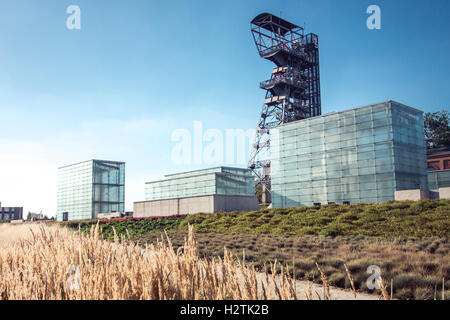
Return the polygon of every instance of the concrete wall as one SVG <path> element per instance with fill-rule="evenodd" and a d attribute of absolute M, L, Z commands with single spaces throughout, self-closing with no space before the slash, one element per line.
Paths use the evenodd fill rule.
<path fill-rule="evenodd" d="M 121 217 L 121 213 L 119 212 L 114 212 L 110 213 L 99 213 L 97 216 L 97 218 L 102 219 L 106 219 L 119 218 Z"/>
<path fill-rule="evenodd" d="M 193 214 L 201 212 L 206 213 L 210 213 L 214 212 L 214 196 L 198 196 L 200 197 L 184 198 L 179 198 L 179 207 L 178 214 Z"/>
<path fill-rule="evenodd" d="M 416 189 L 414 190 L 406 190 L 396 191 L 395 194 L 395 200 L 398 201 L 417 201 L 425 199 L 443 199 L 441 194 L 438 192 L 430 190 L 424 190 Z"/>
<path fill-rule="evenodd" d="M 133 217 L 165 216 L 201 213 L 212 213 L 222 211 L 258 210 L 258 202 L 256 196 L 237 196 L 215 195 L 208 196 L 204 196 L 185 198 L 139 202 L 134 202 L 134 210 Z"/>
<path fill-rule="evenodd" d="M 233 211 L 258 210 L 258 201 L 256 196 L 236 196 L 216 195 L 214 200 L 214 212 L 224 211 L 226 212 Z"/>
<path fill-rule="evenodd" d="M 430 198 L 430 195 L 428 190 L 424 190 L 416 189 L 414 190 L 407 190 L 395 191 L 395 200 L 398 201 L 406 201 L 408 200 L 413 201 L 417 201 Z"/>
<path fill-rule="evenodd" d="M 443 188 L 439 188 L 439 198 L 442 199 L 450 199 L 450 187 L 447 187 Z"/>

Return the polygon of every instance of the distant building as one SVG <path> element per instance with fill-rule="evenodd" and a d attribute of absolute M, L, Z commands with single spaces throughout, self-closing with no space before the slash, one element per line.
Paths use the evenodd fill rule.
<path fill-rule="evenodd" d="M 448 147 L 434 148 L 427 149 L 427 165 L 429 169 L 437 170 L 450 170 L 450 146 L 446 146 Z"/>
<path fill-rule="evenodd" d="M 29 214 L 30 216 L 30 220 L 33 221 L 49 221 L 55 219 L 53 218 L 49 218 L 45 215 L 41 213 L 34 213 L 30 212 Z M 28 219 L 28 216 L 27 217 Z"/>
<path fill-rule="evenodd" d="M 44 219 L 44 215 L 40 213 L 34 213 L 30 212 L 29 214 L 32 221 L 42 220 Z"/>
<path fill-rule="evenodd" d="M 167 179 L 153 182 L 147 182 L 145 188 L 145 201 L 141 202 L 135 202 L 133 217 L 165 216 L 181 214 L 208 213 L 223 211 L 254 210 L 258 209 L 258 202 L 255 193 L 255 185 L 254 178 L 250 170 L 246 169 L 226 167 L 219 167 L 215 168 L 166 175 Z"/>
<path fill-rule="evenodd" d="M 3 221 L 19 220 L 23 219 L 23 207 L 2 207 L 1 201 L 0 203 L 0 220 Z"/>
<path fill-rule="evenodd" d="M 432 190 L 437 190 L 441 188 L 445 188 L 450 187 L 450 146 L 445 147 L 427 149 L 428 180 L 429 188 Z"/>
<path fill-rule="evenodd" d="M 395 198 L 395 191 L 417 189 L 428 190 L 426 162 L 426 149 L 424 135 L 423 112 L 393 101 L 381 103 L 315 117 L 284 124 L 271 130 L 272 204 L 274 208 L 292 207 L 301 205 L 310 206 L 314 204 L 343 203 L 371 203 L 384 202 Z"/>
<path fill-rule="evenodd" d="M 91 160 L 59 168 L 58 173 L 57 216 L 58 221 L 93 219 L 97 218 L 100 213 L 124 212 L 125 184 L 125 162 L 97 160 Z"/>

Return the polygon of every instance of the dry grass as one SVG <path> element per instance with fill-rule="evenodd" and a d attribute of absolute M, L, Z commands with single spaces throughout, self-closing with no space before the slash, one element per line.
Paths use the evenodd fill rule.
<path fill-rule="evenodd" d="M 320 274 L 321 280 L 323 284 L 324 292 L 324 299 L 328 300 L 328 297 L 330 297 L 330 288 L 328 283 L 327 278 L 325 274 L 322 269 L 317 262 L 315 264 Z"/>
<path fill-rule="evenodd" d="M 354 283 L 353 277 L 352 277 L 347 265 L 344 262 L 344 265 L 348 279 L 350 282 L 353 294 L 356 299 L 356 291 Z"/>
<path fill-rule="evenodd" d="M 39 224 L 33 223 L 35 224 L 28 224 L 12 225 L 8 223 L 2 223 L 0 226 L 0 250 L 3 246 L 6 248 L 15 243 L 21 240 L 28 240 L 32 239 L 32 234 L 31 230 L 36 233 L 39 229 Z"/>
<path fill-rule="evenodd" d="M 203 260 L 199 257 L 198 248 L 191 228 L 183 245 L 175 251 L 170 241 L 140 246 L 130 241 L 120 240 L 116 235 L 113 242 L 103 240 L 97 226 L 92 228 L 88 236 L 55 226 L 33 225 L 30 230 L 28 225 L 18 226 L 7 225 L 0 228 L 0 239 L 7 239 L 8 243 L 0 241 L 2 245 L 0 252 L 0 299 L 35 299 L 64 300 L 83 299 L 94 300 L 117 299 L 198 299 L 292 299 L 296 298 L 293 282 L 281 265 L 280 281 L 275 281 L 275 271 L 277 264 L 270 264 L 272 276 L 267 273 L 264 279 L 258 281 L 254 267 L 245 265 L 242 261 L 236 262 L 226 249 L 223 258 Z"/>
<path fill-rule="evenodd" d="M 382 279 L 382 277 L 378 278 L 380 289 L 382 293 L 382 296 L 384 300 L 388 300 L 390 299 L 387 292 L 386 288 Z"/>
<path fill-rule="evenodd" d="M 224 246 L 228 248 L 233 254 L 242 258 L 242 253 L 245 248 L 245 260 L 247 264 L 254 265 L 257 271 L 264 271 L 264 264 L 268 265 L 275 260 L 279 262 L 277 273 L 281 264 L 287 264 L 291 265 L 294 257 L 295 263 L 295 279 L 300 280 L 311 281 L 322 284 L 322 276 L 314 263 L 318 262 L 330 286 L 334 287 L 350 289 L 355 292 L 378 293 L 382 292 L 367 289 L 366 282 L 368 277 L 367 268 L 371 265 L 378 265 L 381 269 L 381 274 L 388 292 L 392 281 L 392 295 L 394 299 L 406 299 L 433 300 L 436 287 L 436 298 L 441 300 L 443 291 L 447 301 L 450 297 L 450 290 L 446 284 L 446 290 L 442 291 L 442 279 L 445 278 L 447 283 L 450 276 L 450 240 L 445 238 L 405 239 L 398 238 L 390 239 L 383 239 L 375 237 L 354 236 L 350 237 L 300 236 L 283 236 L 252 234 L 236 234 L 196 233 L 196 237 L 199 247 L 199 253 L 202 258 L 222 256 Z M 186 233 L 178 232 L 169 233 L 175 247 L 182 245 Z M 144 243 L 154 243 L 161 236 L 157 234 L 150 234 L 134 238 Z M 290 274 L 294 277 L 294 273 L 291 267 Z"/>

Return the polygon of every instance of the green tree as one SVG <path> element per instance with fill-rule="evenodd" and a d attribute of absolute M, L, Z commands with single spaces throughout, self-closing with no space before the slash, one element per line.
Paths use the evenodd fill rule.
<path fill-rule="evenodd" d="M 28 214 L 26 220 L 29 221 L 30 221 L 32 216 L 31 217 L 31 212 L 28 212 Z"/>
<path fill-rule="evenodd" d="M 432 113 L 426 113 L 424 119 L 425 133 L 425 137 L 427 141 L 427 146 L 430 148 L 448 146 L 450 146 L 450 124 L 449 113 L 446 109 L 438 112 Z"/>

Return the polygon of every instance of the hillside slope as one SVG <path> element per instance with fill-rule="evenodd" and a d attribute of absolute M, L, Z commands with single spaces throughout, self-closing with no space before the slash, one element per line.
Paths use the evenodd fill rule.
<path fill-rule="evenodd" d="M 267 209 L 256 211 L 209 214 L 199 214 L 187 216 L 180 224 L 179 229 L 186 231 L 188 224 L 192 224 L 196 232 L 238 233 L 253 234 L 294 235 L 316 235 L 339 236 L 359 235 L 389 237 L 450 237 L 450 200 L 424 200 L 417 202 L 389 202 L 381 204 L 331 205 L 319 207 L 301 207 L 282 209 Z"/>

